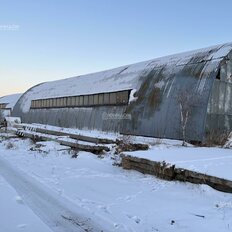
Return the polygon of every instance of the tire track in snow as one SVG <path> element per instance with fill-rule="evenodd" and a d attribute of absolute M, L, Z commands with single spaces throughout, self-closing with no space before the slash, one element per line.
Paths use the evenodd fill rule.
<path fill-rule="evenodd" d="M 5 179 L 18 193 L 23 199 L 26 203 L 34 212 L 38 216 L 55 232 L 80 232 L 84 231 L 93 232 L 103 231 L 106 232 L 115 230 L 112 225 L 106 222 L 101 218 L 72 203 L 72 202 L 65 198 L 61 196 L 56 192 L 44 185 L 22 171 L 14 167 L 7 161 L 4 158 L 0 157 L 0 173 Z"/>

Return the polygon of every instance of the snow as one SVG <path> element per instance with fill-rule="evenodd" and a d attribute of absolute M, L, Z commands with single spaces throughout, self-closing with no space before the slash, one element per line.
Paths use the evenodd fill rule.
<path fill-rule="evenodd" d="M 21 124 L 21 118 L 19 117 L 5 117 L 6 123 L 7 121 L 7 126 L 10 127 L 12 127 L 17 124 Z"/>
<path fill-rule="evenodd" d="M 100 232 L 102 228 L 106 231 L 112 230 L 112 227 L 110 228 L 103 219 L 99 218 L 91 212 L 88 212 L 82 208 L 77 206 L 73 208 L 73 203 L 66 198 L 62 196 L 57 192 L 42 184 L 34 178 L 27 174 L 23 171 L 16 168 L 10 165 L 4 158 L 0 158 L 0 174 L 15 188 L 18 193 L 22 195 L 23 199 L 32 210 L 55 232 L 72 232 L 93 231 Z M 94 223 L 92 218 L 94 218 Z"/>
<path fill-rule="evenodd" d="M 134 90 L 131 90 L 129 98 L 129 103 L 130 103 L 137 100 L 138 97 L 136 97 L 134 96 L 137 90 L 136 89 L 132 89 Z"/>
<path fill-rule="evenodd" d="M 165 66 L 180 65 L 184 65 L 191 61 L 192 57 L 198 57 L 203 61 L 209 61 L 213 60 L 219 62 L 222 58 L 228 54 L 232 47 L 232 44 L 219 45 L 207 48 L 197 50 L 154 59 L 113 69 L 95 73 L 78 76 L 61 80 L 43 83 L 34 87 L 25 93 L 20 103 L 21 110 L 25 113 L 29 111 L 32 100 L 62 97 L 69 96 L 74 96 L 118 91 L 138 89 L 141 82 L 141 77 L 147 72 L 153 69 Z"/>
<path fill-rule="evenodd" d="M 21 232 L 19 231 L 28 232 L 42 232 L 40 231 L 47 232 L 52 232 L 52 230 L 39 219 L 28 206 L 24 203 L 22 199 L 12 187 L 0 176 L 0 216 L 1 214 L 0 222 L 1 228 L 0 226 L 0 231 L 5 232 Z"/>
<path fill-rule="evenodd" d="M 231 231 L 232 223 L 232 207 L 231 194 L 219 192 L 205 185 L 196 185 L 185 183 L 163 181 L 149 175 L 144 175 L 134 171 L 128 171 L 112 165 L 116 157 L 110 154 L 100 158 L 87 152 L 79 152 L 77 158 L 71 158 L 70 151 L 61 149 L 53 142 L 38 143 L 46 147 L 47 153 L 29 150 L 37 145 L 26 139 L 22 140 L 13 138 L 0 141 L 0 152 L 1 174 L 10 180 L 11 185 L 19 185 L 21 191 L 8 198 L 8 193 L 0 190 L 0 199 L 4 199 L 4 205 L 10 204 L 10 199 L 14 199 L 15 208 L 29 205 L 42 220 L 41 212 L 46 212 L 46 207 L 37 204 L 37 208 L 33 207 L 33 196 L 37 195 L 40 200 L 49 195 L 47 220 L 51 219 L 50 213 L 54 211 L 55 216 L 65 208 L 69 211 L 81 212 L 92 219 L 92 223 L 104 221 L 100 226 L 113 228 L 105 231 L 141 232 L 160 231 L 187 231 L 191 232 L 200 231 L 220 232 Z M 197 160 L 201 154 L 206 159 L 220 157 L 229 157 L 219 162 L 216 158 L 214 162 L 215 166 L 221 162 L 225 165 L 221 172 L 231 171 L 231 165 L 227 165 L 230 156 L 231 150 L 215 148 L 210 149 L 204 148 L 182 148 L 179 142 L 165 140 L 165 144 L 158 140 L 152 141 L 158 143 L 146 152 L 133 152 L 129 154 L 156 156 L 160 153 L 166 155 L 168 159 L 184 163 L 182 158 L 190 156 Z M 11 224 L 11 217 L 4 217 L 4 224 L 8 226 L 3 232 L 13 232 L 18 230 L 10 230 Z M 15 225 L 21 225 L 20 231 L 27 231 L 23 224 L 30 224 L 20 217 Z M 4 207 L 4 215 L 12 215 L 14 208 Z M 62 226 L 58 224 L 57 231 L 65 231 Z M 25 194 L 25 188 L 31 189 L 31 194 Z M 197 167 L 201 162 L 192 162 Z M 58 206 L 53 205 L 54 200 L 54 196 Z M 2 224 L 3 217 L 0 217 L 0 224 Z M 137 141 L 143 141 L 140 136 Z M 46 232 L 46 228 L 39 231 Z M 24 187 L 23 180 L 27 181 Z M 144 138 L 144 142 L 150 139 Z M 7 144 L 13 143 L 13 147 Z M 4 181 L 4 186 L 8 185 Z"/>
<path fill-rule="evenodd" d="M 13 95 L 9 95 L 2 97 L 0 97 L 0 103 L 7 103 L 6 108 L 10 108 L 13 109 L 13 108 L 21 96 L 23 94 L 11 94 Z"/>
<path fill-rule="evenodd" d="M 222 46 L 217 52 L 213 53 L 213 56 L 212 54 L 211 59 L 217 59 L 221 58 L 225 56 L 225 54 L 227 54 L 231 51 L 231 47 L 229 46 Z"/>

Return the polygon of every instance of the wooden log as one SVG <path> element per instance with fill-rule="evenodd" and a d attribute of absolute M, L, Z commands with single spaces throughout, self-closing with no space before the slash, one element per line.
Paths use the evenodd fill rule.
<path fill-rule="evenodd" d="M 127 156 L 123 154 L 121 155 L 122 161 L 122 167 L 126 169 L 133 169 L 141 172 L 144 174 L 149 174 L 154 175 L 163 179 L 167 180 L 171 180 L 175 178 L 175 173 L 174 171 L 176 166 L 167 164 L 165 162 L 161 162 L 153 161 L 146 159 L 139 158 L 137 157 Z"/>
<path fill-rule="evenodd" d="M 79 141 L 68 141 L 63 138 L 56 136 L 47 135 L 40 133 L 36 133 L 36 134 L 32 132 L 22 130 L 18 130 L 17 132 L 16 130 L 16 135 L 18 135 L 20 137 L 26 137 L 31 139 L 35 141 L 53 141 L 57 142 L 62 145 L 68 146 L 72 148 L 74 148 L 80 150 L 91 152 L 95 154 L 99 154 L 104 152 L 105 151 L 109 151 L 109 148 L 105 146 L 98 145 L 92 144 L 82 144 L 77 142 Z"/>
<path fill-rule="evenodd" d="M 220 191 L 232 193 L 232 181 L 217 177 L 189 170 L 178 168 L 175 169 L 176 175 L 176 179 L 178 179 L 180 181 L 186 181 L 197 184 L 205 184 L 211 186 L 211 187 Z"/>
<path fill-rule="evenodd" d="M 77 140 L 89 142 L 97 144 L 111 144 L 116 143 L 116 141 L 108 139 L 102 138 L 97 138 L 89 136 L 85 136 L 83 135 L 70 133 L 58 131 L 41 128 L 37 127 L 33 127 L 33 125 L 23 125 L 23 129 L 25 130 L 29 130 L 34 131 L 40 133 L 41 133 L 58 136 L 67 136 L 73 139 L 77 139 Z"/>
<path fill-rule="evenodd" d="M 83 135 L 70 133 L 59 131 L 43 128 L 38 127 L 30 124 L 17 124 L 16 123 L 15 128 L 27 130 L 45 134 L 53 135 L 58 136 L 67 136 L 72 139 L 76 139 L 76 140 L 88 142 L 98 144 L 117 144 L 116 151 L 118 154 L 124 151 L 129 151 L 144 150 L 148 150 L 149 148 L 150 147 L 146 144 L 134 143 L 125 143 L 121 140 L 117 139 L 118 140 L 114 140 L 103 138 L 97 138 L 89 136 L 85 136 Z"/>
<path fill-rule="evenodd" d="M 118 140 L 117 138 L 116 143 L 118 145 L 116 149 L 116 154 L 119 154 L 126 151 L 132 151 L 143 150 L 147 150 L 149 149 L 149 145 L 148 144 L 136 143 L 126 143 L 122 140 Z"/>
<path fill-rule="evenodd" d="M 232 181 L 217 177 L 185 169 L 180 168 L 176 168 L 175 165 L 170 165 L 163 162 L 152 161 L 150 160 L 137 157 L 127 156 L 123 154 L 121 156 L 122 160 L 121 163 L 123 168 L 138 171 L 144 174 L 150 174 L 162 179 L 169 180 L 175 180 L 184 182 L 188 182 L 196 184 L 205 184 L 215 189 L 223 192 L 232 193 Z"/>

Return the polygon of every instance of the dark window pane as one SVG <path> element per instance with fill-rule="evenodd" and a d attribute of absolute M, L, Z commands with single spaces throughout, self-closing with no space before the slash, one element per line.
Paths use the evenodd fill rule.
<path fill-rule="evenodd" d="M 85 96 L 84 97 L 84 106 L 88 106 L 88 95 L 87 95 Z"/>
<path fill-rule="evenodd" d="M 110 104 L 110 94 L 109 93 L 105 93 L 104 96 L 103 100 L 103 104 L 106 105 Z"/>
<path fill-rule="evenodd" d="M 103 103 L 103 94 L 99 94 L 98 97 L 98 101 L 99 105 L 103 105 L 104 101 Z"/>
<path fill-rule="evenodd" d="M 70 101 L 71 101 L 70 105 L 73 106 L 75 106 L 75 97 L 70 97 Z"/>
<path fill-rule="evenodd" d="M 123 91 L 121 92 L 117 92 L 117 104 L 127 104 L 128 103 L 129 91 Z"/>
<path fill-rule="evenodd" d="M 76 97 L 75 98 L 75 105 L 76 107 L 79 106 L 80 102 L 79 104 L 80 100 L 80 97 L 78 96 Z"/>
<path fill-rule="evenodd" d="M 110 104 L 116 104 L 116 93 L 110 93 Z"/>
<path fill-rule="evenodd" d="M 79 101 L 79 105 L 82 106 L 83 106 L 84 102 L 84 97 L 82 96 L 80 96 Z"/>
<path fill-rule="evenodd" d="M 89 100 L 88 105 L 91 106 L 93 105 L 93 95 L 89 95 Z"/>
<path fill-rule="evenodd" d="M 71 101 L 71 97 L 68 97 L 67 100 L 67 106 L 70 106 L 68 107 L 72 106 Z"/>
<path fill-rule="evenodd" d="M 96 93 L 94 96 L 94 105 L 98 105 L 98 95 Z"/>

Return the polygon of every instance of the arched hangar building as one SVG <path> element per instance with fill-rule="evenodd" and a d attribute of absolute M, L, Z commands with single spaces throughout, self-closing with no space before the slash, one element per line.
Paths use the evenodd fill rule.
<path fill-rule="evenodd" d="M 9 95 L 1 97 L 0 98 L 0 124 L 4 119 L 6 117 L 11 116 L 12 111 L 16 103 L 22 94 L 11 94 L 13 95 Z"/>
<path fill-rule="evenodd" d="M 185 130 L 187 140 L 196 141 L 203 141 L 209 133 L 214 131 L 227 132 L 232 130 L 232 43 L 226 44 L 160 58 L 96 73 L 74 77 L 66 79 L 44 83 L 34 86 L 22 95 L 13 110 L 13 116 L 20 116 L 23 122 L 32 123 L 38 123 L 83 129 L 93 129 L 105 131 L 115 131 L 125 134 L 149 136 L 162 138 L 183 139 L 183 122 L 187 121 Z M 187 115 L 187 120 L 182 119 Z"/>

